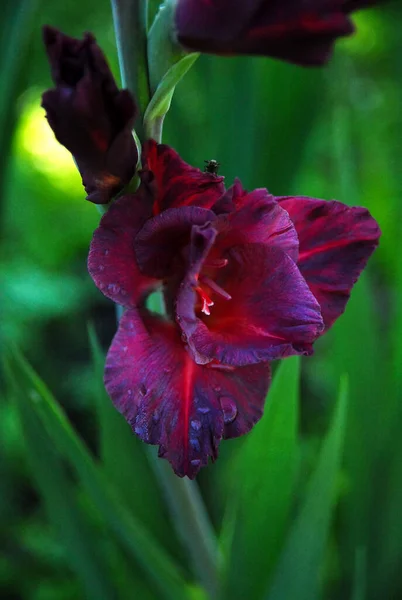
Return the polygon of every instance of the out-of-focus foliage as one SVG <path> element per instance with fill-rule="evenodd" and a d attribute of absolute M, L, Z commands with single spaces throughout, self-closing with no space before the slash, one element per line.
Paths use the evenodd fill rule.
<path fill-rule="evenodd" d="M 289 359 L 278 368 L 264 418 L 246 438 L 222 443 L 219 461 L 200 474 L 199 483 L 220 544 L 221 597 L 278 600 L 396 599 L 402 597 L 402 309 L 402 263 L 399 248 L 402 231 L 402 111 L 402 42 L 400 31 L 402 8 L 398 2 L 357 14 L 358 35 L 339 43 L 329 68 L 310 71 L 266 59 L 201 57 L 177 88 L 166 122 L 164 140 L 174 146 L 188 161 L 201 167 L 205 159 L 217 158 L 229 184 L 238 175 L 247 188 L 265 186 L 278 195 L 298 193 L 368 206 L 384 231 L 380 246 L 352 297 L 346 313 L 317 346 L 315 356 L 301 361 Z M 46 22 L 78 37 L 85 30 L 94 31 L 117 76 L 117 60 L 108 1 L 7 0 L 2 8 L 0 30 L 0 212 L 1 350 L 7 357 L 0 391 L 0 597 L 26 600 L 204 598 L 191 558 L 184 548 L 167 503 L 145 447 L 134 438 L 125 422 L 111 407 L 101 383 L 102 359 L 115 330 L 114 306 L 98 293 L 86 272 L 86 256 L 91 235 L 100 218 L 94 206 L 86 202 L 71 156 L 56 143 L 40 108 L 40 93 L 51 85 L 39 27 Z M 15 349 L 19 347 L 41 377 L 36 377 Z M 86 330 L 92 321 L 92 348 Z"/>

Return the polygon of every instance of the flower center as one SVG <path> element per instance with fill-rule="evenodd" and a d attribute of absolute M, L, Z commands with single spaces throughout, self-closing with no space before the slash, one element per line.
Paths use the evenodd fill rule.
<path fill-rule="evenodd" d="M 201 312 L 208 316 L 211 314 L 210 309 L 214 305 L 214 301 L 210 297 L 212 293 L 226 300 L 230 300 L 233 298 L 227 292 L 208 276 L 201 273 L 198 278 L 199 285 L 194 289 L 199 295 L 202 303 Z M 211 259 L 206 261 L 203 265 L 205 269 L 219 269 L 225 267 L 228 263 L 228 259 Z M 204 287 L 209 288 L 210 292 L 205 291 Z"/>

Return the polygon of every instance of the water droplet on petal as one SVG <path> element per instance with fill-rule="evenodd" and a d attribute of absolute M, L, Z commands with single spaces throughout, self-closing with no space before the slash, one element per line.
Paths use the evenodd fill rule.
<path fill-rule="evenodd" d="M 190 444 L 195 451 L 199 452 L 201 449 L 200 444 L 197 438 L 190 438 Z"/>
<path fill-rule="evenodd" d="M 98 266 L 98 271 L 101 272 L 103 272 L 105 267 L 103 266 L 105 265 L 101 264 Z"/>
<path fill-rule="evenodd" d="M 181 339 L 185 344 L 187 341 L 187 335 L 184 333 L 182 333 L 181 335 Z"/>
<path fill-rule="evenodd" d="M 214 389 L 215 392 L 219 392 L 221 391 L 221 387 L 219 386 L 215 386 Z"/>
<path fill-rule="evenodd" d="M 167 367 L 166 366 L 163 370 L 165 374 L 166 373 L 167 374 L 171 372 L 172 369 Z"/>
<path fill-rule="evenodd" d="M 229 424 L 234 421 L 236 417 L 238 412 L 237 407 L 235 403 L 231 398 L 227 397 L 221 397 L 220 402 L 223 413 L 224 419 L 224 424 Z"/>
<path fill-rule="evenodd" d="M 135 430 L 135 432 L 138 436 L 142 436 L 144 432 L 144 429 L 140 426 L 135 426 L 134 432 Z"/>
<path fill-rule="evenodd" d="M 196 467 L 200 465 L 201 464 L 201 460 L 199 459 L 194 459 L 192 460 L 191 461 L 191 465 L 192 465 Z"/>
<path fill-rule="evenodd" d="M 200 421 L 198 420 L 192 420 L 191 422 L 191 426 L 193 430 L 198 431 L 201 429 L 202 425 Z"/>
<path fill-rule="evenodd" d="M 182 319 L 181 316 L 177 316 L 176 319 L 177 322 L 180 323 Z"/>
<path fill-rule="evenodd" d="M 109 250 L 107 249 L 104 250 L 104 254 L 106 257 L 109 253 Z"/>
<path fill-rule="evenodd" d="M 110 284 L 107 287 L 108 292 L 112 294 L 118 294 L 120 291 L 120 286 L 117 284 L 112 284 L 114 283 Z"/>
<path fill-rule="evenodd" d="M 141 396 L 145 396 L 147 393 L 147 389 L 145 385 L 143 384 L 140 385 L 140 391 L 139 389 Z"/>
<path fill-rule="evenodd" d="M 157 423 L 160 419 L 160 415 L 159 411 L 155 411 L 152 417 L 154 423 Z"/>
<path fill-rule="evenodd" d="M 133 391 L 130 387 L 127 391 L 127 397 L 131 397 L 133 393 Z"/>
<path fill-rule="evenodd" d="M 198 412 L 202 414 L 206 414 L 210 412 L 210 408 L 205 406 L 206 407 L 199 407 L 197 410 Z"/>

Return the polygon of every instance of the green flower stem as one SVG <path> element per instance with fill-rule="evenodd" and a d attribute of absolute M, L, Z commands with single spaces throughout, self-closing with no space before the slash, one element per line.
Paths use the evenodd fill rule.
<path fill-rule="evenodd" d="M 220 560 L 216 537 L 209 519 L 203 500 L 196 482 L 185 478 L 181 479 L 175 475 L 167 461 L 158 458 L 154 448 L 148 447 L 148 457 L 162 487 L 178 535 L 188 552 L 194 573 L 207 592 L 210 599 L 217 598 L 219 589 L 218 574 L 219 560 Z"/>
<path fill-rule="evenodd" d="M 144 0 L 111 0 L 114 25 L 122 83 L 123 87 L 129 89 L 135 97 L 139 110 L 139 115 L 135 128 L 140 140 L 144 142 L 143 131 L 143 117 L 150 99 L 150 92 L 147 56 L 147 32 L 148 2 Z"/>
<path fill-rule="evenodd" d="M 196 483 L 176 476 L 167 462 L 156 458 L 154 449 L 149 448 L 149 459 L 163 490 L 178 535 L 186 548 L 192 563 L 194 573 L 207 592 L 210 598 L 216 598 L 218 593 L 218 562 L 219 558 L 217 541 L 198 487 Z M 147 57 L 147 2 L 143 0 L 112 0 L 112 5 L 122 82 L 135 96 L 140 108 L 141 116 L 140 128 L 136 124 L 136 130 L 140 140 L 144 142 L 144 134 L 142 120 L 150 99 Z M 164 114 L 158 121 L 152 134 L 160 141 Z M 116 314 L 118 321 L 122 313 L 121 307 L 117 307 Z"/>

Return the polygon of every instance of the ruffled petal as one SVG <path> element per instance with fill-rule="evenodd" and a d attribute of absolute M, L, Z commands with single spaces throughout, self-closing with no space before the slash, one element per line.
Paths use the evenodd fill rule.
<path fill-rule="evenodd" d="M 357 207 L 349 207 L 337 201 L 327 201 L 302 197 L 285 197 L 277 199 L 282 207 L 288 212 L 294 224 L 299 237 L 300 251 L 298 265 L 310 288 L 319 303 L 326 328 L 330 327 L 333 323 L 344 311 L 352 289 L 372 253 L 377 246 L 381 233 L 377 223 L 365 208 Z"/>
<path fill-rule="evenodd" d="M 98 288 L 111 300 L 126 307 L 134 306 L 157 286 L 158 281 L 154 278 L 143 275 L 137 266 L 134 248 L 134 240 L 136 235 L 150 215 L 152 205 L 146 188 L 142 186 L 135 194 L 126 195 L 115 201 L 102 218 L 99 226 L 95 231 L 91 242 L 88 260 L 88 270 Z"/>
<path fill-rule="evenodd" d="M 270 378 L 269 365 L 262 365 L 226 370 L 204 367 L 195 364 L 185 349 L 175 326 L 146 312 L 140 313 L 132 308 L 124 314 L 106 360 L 105 384 L 109 394 L 117 409 L 123 414 L 135 433 L 146 443 L 159 445 L 159 455 L 168 459 L 177 475 L 194 478 L 202 466 L 206 466 L 210 457 L 214 460 L 217 456 L 219 443 L 222 437 L 235 437 L 248 431 L 261 416 Z"/>
<path fill-rule="evenodd" d="M 223 182 L 224 178 L 213 174 L 203 172 L 199 169 L 191 166 L 182 160 L 178 153 L 168 146 L 163 144 L 158 144 L 151 140 L 144 145 L 143 159 L 145 172 L 151 171 L 155 179 L 150 182 L 155 195 L 153 210 L 155 216 L 167 208 L 185 206 L 197 206 L 205 208 L 211 208 L 225 191 Z"/>
<path fill-rule="evenodd" d="M 142 272 L 154 277 L 163 277 L 174 276 L 177 272 L 182 273 L 185 261 L 184 249 L 189 245 L 193 225 L 200 226 L 213 222 L 216 218 L 215 214 L 210 210 L 194 206 L 188 206 L 179 208 L 171 208 L 152 218 L 147 221 L 136 237 L 134 244 L 137 262 Z"/>
<path fill-rule="evenodd" d="M 220 233 L 216 242 L 217 247 L 223 252 L 232 246 L 242 245 L 246 243 L 259 243 L 280 248 L 290 256 L 293 260 L 297 261 L 299 244 L 297 234 L 293 224 L 287 212 L 281 207 L 273 196 L 265 189 L 257 189 L 249 193 L 242 189 L 240 182 L 236 182 L 219 202 L 218 207 L 227 206 L 229 209 L 229 199 L 233 208 L 228 214 L 222 214 L 216 223 L 216 227 Z"/>
<path fill-rule="evenodd" d="M 250 244 L 231 248 L 223 257 L 228 261 L 226 266 L 216 271 L 216 280 L 209 286 L 208 293 L 213 301 L 209 315 L 202 315 L 197 308 L 200 280 L 196 275 L 201 269 L 197 266 L 189 270 L 179 290 L 177 301 L 177 319 L 196 362 L 201 364 L 213 361 L 227 365 L 239 366 L 277 359 L 294 354 L 311 354 L 312 344 L 322 331 L 323 323 L 319 305 L 307 285 L 294 261 L 280 249 L 259 244 Z M 214 296 L 216 286 L 226 293 L 226 297 L 218 293 Z"/>

